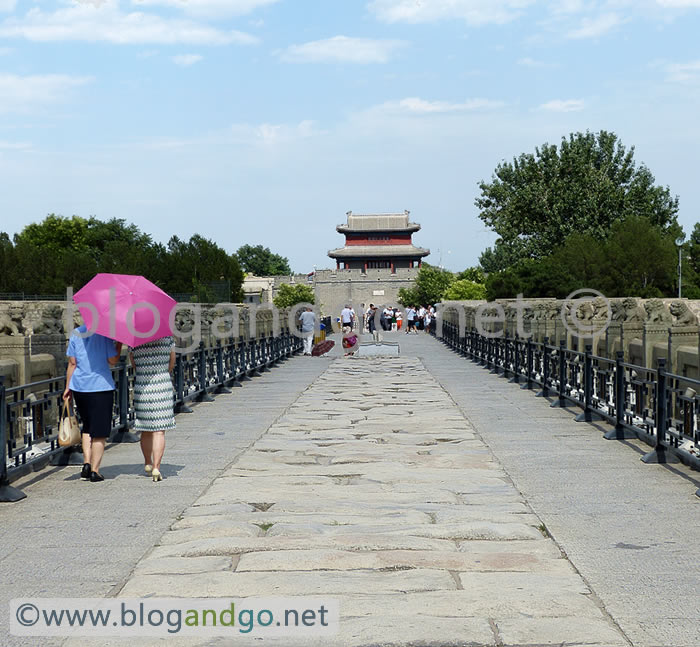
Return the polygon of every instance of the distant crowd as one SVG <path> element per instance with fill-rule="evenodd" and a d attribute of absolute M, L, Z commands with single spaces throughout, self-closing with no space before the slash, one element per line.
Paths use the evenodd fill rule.
<path fill-rule="evenodd" d="M 418 306 L 410 306 L 406 307 L 404 323 L 404 313 L 398 308 L 386 306 L 380 310 L 378 320 L 381 331 L 403 331 L 407 334 L 413 333 L 417 334 L 422 330 L 429 333 L 431 324 L 435 317 L 435 309 L 432 305 Z M 347 327 L 358 332 L 366 332 L 376 336 L 378 332 L 376 328 L 378 307 L 370 303 L 368 308 L 364 310 L 359 321 L 354 309 L 348 304 L 343 309 L 339 319 L 343 328 Z"/>

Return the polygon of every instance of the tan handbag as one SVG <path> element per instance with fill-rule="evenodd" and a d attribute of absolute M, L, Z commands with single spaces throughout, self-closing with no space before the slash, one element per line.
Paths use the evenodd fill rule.
<path fill-rule="evenodd" d="M 61 417 L 59 425 L 58 442 L 60 446 L 66 447 L 76 445 L 81 443 L 81 431 L 76 415 L 72 413 L 67 401 L 64 401 Z"/>

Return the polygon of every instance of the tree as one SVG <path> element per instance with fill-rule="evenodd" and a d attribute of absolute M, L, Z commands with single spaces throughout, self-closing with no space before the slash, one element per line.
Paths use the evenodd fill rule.
<path fill-rule="evenodd" d="M 243 274 L 236 255 L 228 253 L 210 240 L 195 233 L 188 242 L 180 240 L 177 236 L 173 236 L 168 243 L 165 259 L 165 275 L 163 289 L 176 294 L 190 293 L 193 300 L 202 302 L 237 301 L 241 300 L 241 288 L 243 281 Z M 223 292 L 214 286 L 226 286 Z"/>
<path fill-rule="evenodd" d="M 684 244 L 683 256 L 682 279 L 683 286 L 682 291 L 682 296 L 692 299 L 700 299 L 700 222 L 696 223 L 688 241 Z"/>
<path fill-rule="evenodd" d="M 466 279 L 473 282 L 480 284 L 485 284 L 486 277 L 482 268 L 478 267 L 470 267 L 461 272 L 457 274 L 456 279 L 459 280 Z"/>
<path fill-rule="evenodd" d="M 243 245 L 237 250 L 236 255 L 243 270 L 247 273 L 259 276 L 291 275 L 292 271 L 289 265 L 288 259 L 277 254 L 272 253 L 269 248 L 265 248 L 261 245 L 254 246 L 248 245 Z"/>
<path fill-rule="evenodd" d="M 454 274 L 446 270 L 424 263 L 418 273 L 415 284 L 412 288 L 400 288 L 398 292 L 398 299 L 404 306 L 413 305 L 425 305 L 434 304 L 441 301 L 446 290 L 455 280 Z"/>
<path fill-rule="evenodd" d="M 273 299 L 274 306 L 280 309 L 288 308 L 299 303 L 305 303 L 314 304 L 314 292 L 309 286 L 302 284 L 296 284 L 292 285 L 284 283 L 279 286 L 278 294 Z"/>
<path fill-rule="evenodd" d="M 632 216 L 643 217 L 664 233 L 677 234 L 680 230 L 677 220 L 678 198 L 672 196 L 668 187 L 655 186 L 653 176 L 646 166 L 635 164 L 633 146 L 628 152 L 614 133 L 601 131 L 595 135 L 589 132 L 572 134 L 562 140 L 560 146 L 545 144 L 533 154 L 522 154 L 511 163 L 505 162 L 498 165 L 490 182 L 480 181 L 481 194 L 474 202 L 480 210 L 479 217 L 500 236 L 494 248 L 481 256 L 481 265 L 488 272 L 504 269 L 514 262 L 528 258 L 539 259 L 548 255 L 574 232 L 587 233 L 601 240 L 608 236 L 613 225 Z"/>
<path fill-rule="evenodd" d="M 460 279 L 455 281 L 448 287 L 443 296 L 443 300 L 453 300 L 457 301 L 466 300 L 481 300 L 486 298 L 486 285 L 466 279 Z"/>
<path fill-rule="evenodd" d="M 664 234 L 644 216 L 633 216 L 613 226 L 607 240 L 599 240 L 591 234 L 573 234 L 549 256 L 539 259 L 526 259 L 503 271 L 489 274 L 486 284 L 488 299 L 509 298 L 522 294 L 526 297 L 551 297 L 564 298 L 577 289 L 588 288 L 598 290 L 610 298 L 627 296 L 650 297 L 673 296 L 675 271 L 677 260 L 675 247 L 670 234 Z"/>
<path fill-rule="evenodd" d="M 47 252 L 55 253 L 67 250 L 76 251 L 86 250 L 88 246 L 87 237 L 88 223 L 86 219 L 74 215 L 70 218 L 51 213 L 42 222 L 28 224 L 20 233 L 15 235 L 15 244 L 30 244 Z"/>
<path fill-rule="evenodd" d="M 642 217 L 635 217 L 616 225 L 604 247 L 605 263 L 600 273 L 599 289 L 609 297 L 636 296 L 649 298 L 654 297 L 674 296 L 677 259 L 677 253 L 673 238 L 663 234 Z"/>

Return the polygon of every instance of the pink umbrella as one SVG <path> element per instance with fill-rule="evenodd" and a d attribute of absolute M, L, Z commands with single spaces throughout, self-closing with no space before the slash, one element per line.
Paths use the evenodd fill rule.
<path fill-rule="evenodd" d="M 73 298 L 89 330 L 100 334 L 133 347 L 171 335 L 170 316 L 176 305 L 176 301 L 150 281 L 142 276 L 101 273 L 97 275 L 75 294 Z"/>

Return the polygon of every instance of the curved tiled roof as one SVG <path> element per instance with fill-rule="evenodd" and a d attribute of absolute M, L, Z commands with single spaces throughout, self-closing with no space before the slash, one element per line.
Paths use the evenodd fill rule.
<path fill-rule="evenodd" d="M 395 231 L 412 232 L 420 230 L 420 224 L 409 222 L 409 213 L 403 213 L 401 214 L 348 214 L 348 223 L 336 226 L 337 231 L 342 233 L 353 231 L 357 232 L 368 231 Z"/>
<path fill-rule="evenodd" d="M 350 258 L 357 257 L 362 258 L 381 257 L 385 258 L 394 257 L 423 257 L 430 254 L 430 250 L 410 245 L 353 245 L 328 251 L 328 256 L 332 258 Z"/>

